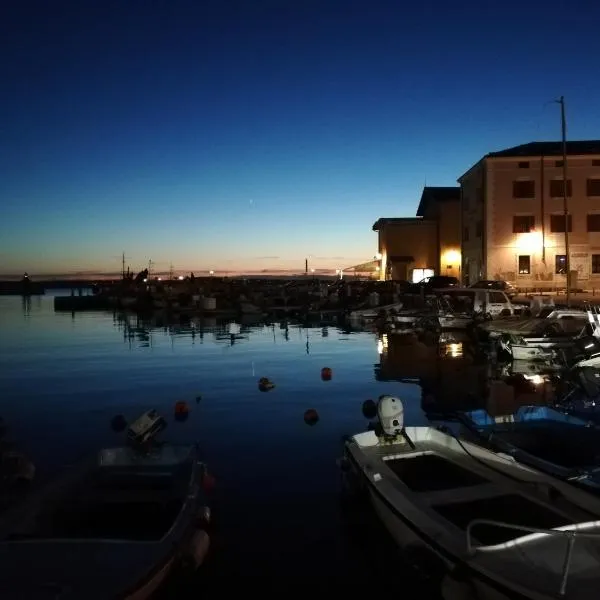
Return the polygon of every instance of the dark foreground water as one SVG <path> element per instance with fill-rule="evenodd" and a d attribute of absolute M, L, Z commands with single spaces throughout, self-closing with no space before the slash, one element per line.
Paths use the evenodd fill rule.
<path fill-rule="evenodd" d="M 333 326 L 310 328 L 282 325 L 245 327 L 235 340 L 212 322 L 203 330 L 193 324 L 172 326 L 158 322 L 139 323 L 135 317 L 102 313 L 54 313 L 52 295 L 25 300 L 18 297 L 0 297 L 0 414 L 6 422 L 10 438 L 35 461 L 41 481 L 103 446 L 120 444 L 124 437 L 111 431 L 110 418 L 119 413 L 132 420 L 148 408 L 156 408 L 170 420 L 165 437 L 174 441 L 200 441 L 205 459 L 218 481 L 215 499 L 215 541 L 205 577 L 234 584 L 240 576 L 264 577 L 276 589 L 282 576 L 299 584 L 316 580 L 355 585 L 397 578 L 400 568 L 389 542 L 367 514 L 350 517 L 340 509 L 339 476 L 335 462 L 341 451 L 341 436 L 364 429 L 366 422 L 361 412 L 361 402 L 387 392 L 403 397 L 408 425 L 425 423 L 421 397 L 431 398 L 431 389 L 423 394 L 420 385 L 396 381 L 402 377 L 419 376 L 434 392 L 445 369 L 462 381 L 472 381 L 477 393 L 478 378 L 461 374 L 457 361 L 446 369 L 437 349 L 421 344 L 410 348 L 394 338 L 378 338 L 375 334 L 346 332 Z M 192 410 L 185 424 L 172 420 L 173 406 L 177 400 L 188 400 Z M 304 423 L 303 414 L 309 407 L 317 410 L 321 419 L 313 427 Z M 268 393 L 259 392 L 256 381 L 262 376 L 270 378 L 277 386 Z M 332 368 L 332 381 L 321 381 L 321 368 Z"/>

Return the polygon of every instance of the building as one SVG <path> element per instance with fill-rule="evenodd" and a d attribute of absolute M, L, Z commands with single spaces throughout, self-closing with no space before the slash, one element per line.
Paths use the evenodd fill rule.
<path fill-rule="evenodd" d="M 523 287 L 563 287 L 566 283 L 565 226 L 563 199 L 562 142 L 532 142 L 485 155 L 458 179 L 461 192 L 460 210 L 462 222 L 462 270 L 465 283 L 472 283 L 479 279 L 502 279 Z M 600 140 L 567 142 L 567 164 L 568 230 L 572 287 L 600 287 Z"/>
<path fill-rule="evenodd" d="M 416 217 L 398 218 L 379 218 L 372 227 L 378 234 L 378 244 L 379 276 L 381 280 L 389 279 L 417 281 L 430 274 L 440 274 L 460 277 L 461 264 L 460 187 L 430 187 L 426 186 L 423 190 Z"/>

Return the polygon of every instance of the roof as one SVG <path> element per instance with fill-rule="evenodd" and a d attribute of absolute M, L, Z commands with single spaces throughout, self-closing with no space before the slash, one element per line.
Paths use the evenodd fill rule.
<path fill-rule="evenodd" d="M 531 142 L 495 152 L 489 153 L 485 156 L 491 158 L 512 157 L 545 156 L 563 156 L 562 141 L 552 141 L 550 142 Z M 568 155 L 600 155 L 600 140 L 584 140 L 580 141 L 567 141 L 566 148 Z"/>
<path fill-rule="evenodd" d="M 421 218 L 422 217 L 403 217 L 401 218 L 380 218 L 374 223 L 372 227 L 373 231 L 379 231 L 380 228 L 386 225 L 397 225 L 401 224 L 422 223 L 432 223 L 433 221 Z"/>
<path fill-rule="evenodd" d="M 456 186 L 449 186 L 445 187 L 435 186 L 424 186 L 419 205 L 417 209 L 417 216 L 423 217 L 429 204 L 437 202 L 458 201 L 460 200 L 460 187 Z"/>
<path fill-rule="evenodd" d="M 459 182 L 474 168 L 487 158 L 511 158 L 550 156 L 563 156 L 562 141 L 548 141 L 546 142 L 532 142 L 493 152 L 487 153 L 460 176 L 457 180 Z M 566 142 L 567 155 L 574 156 L 596 155 L 600 156 L 600 140 L 575 140 Z"/>

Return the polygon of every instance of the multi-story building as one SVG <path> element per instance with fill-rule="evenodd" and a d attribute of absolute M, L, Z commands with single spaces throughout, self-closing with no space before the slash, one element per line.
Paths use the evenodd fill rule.
<path fill-rule="evenodd" d="M 600 140 L 567 142 L 566 181 L 568 216 L 565 224 L 563 191 L 563 150 L 561 142 L 534 142 L 487 154 L 458 179 L 461 192 L 460 208 L 462 236 L 462 271 L 464 283 L 472 283 L 479 279 L 502 279 L 523 287 L 563 287 L 566 283 L 565 226 L 568 230 L 570 265 L 573 287 L 600 287 Z"/>
<path fill-rule="evenodd" d="M 388 279 L 416 281 L 429 274 L 440 274 L 460 277 L 461 260 L 460 255 L 461 230 L 460 225 L 460 187 L 436 187 L 426 186 L 423 190 L 416 217 L 398 218 L 379 218 L 373 226 L 373 230 L 378 232 L 378 254 L 380 258 L 379 277 L 383 280 Z"/>

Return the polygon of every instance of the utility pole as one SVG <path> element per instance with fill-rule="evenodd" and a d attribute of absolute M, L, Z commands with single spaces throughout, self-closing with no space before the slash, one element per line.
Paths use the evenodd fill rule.
<path fill-rule="evenodd" d="M 173 265 L 171 262 L 170 266 L 169 279 L 172 280 L 173 280 Z"/>
<path fill-rule="evenodd" d="M 152 267 L 153 261 L 150 259 L 149 258 L 148 265 L 148 280 L 150 277 L 150 275 Z"/>
<path fill-rule="evenodd" d="M 562 153 L 563 157 L 562 165 L 563 179 L 563 206 L 565 226 L 564 234 L 566 261 L 566 294 L 567 306 L 570 306 L 570 289 L 571 278 L 570 265 L 569 242 L 569 219 L 567 197 L 567 156 L 566 133 L 566 128 L 565 107 L 564 96 L 562 96 L 556 101 L 560 104 L 561 110 Z"/>
<path fill-rule="evenodd" d="M 126 260 L 125 256 L 125 252 L 123 250 L 122 257 L 122 278 L 124 281 L 125 277 L 125 260 Z"/>

